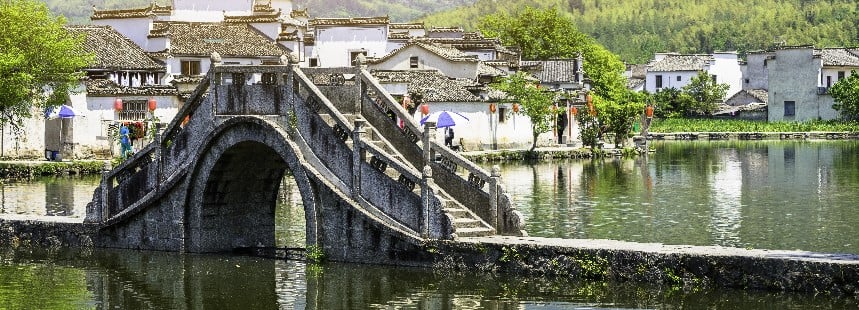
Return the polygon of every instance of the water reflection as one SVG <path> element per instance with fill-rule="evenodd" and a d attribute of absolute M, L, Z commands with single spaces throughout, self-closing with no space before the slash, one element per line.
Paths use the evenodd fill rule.
<path fill-rule="evenodd" d="M 82 221 L 85 216 L 86 204 L 92 200 L 93 192 L 100 182 L 100 176 L 89 175 L 85 176 L 41 177 L 30 181 L 22 180 L 13 180 L 0 183 L 0 214 L 7 217 L 16 216 L 36 217 L 47 216 L 69 220 Z"/>
<path fill-rule="evenodd" d="M 859 235 L 859 148 L 859 142 L 709 142 L 656 143 L 656 153 L 650 156 L 631 159 L 614 158 L 602 160 L 543 162 L 529 165 L 513 164 L 502 165 L 502 177 L 517 206 L 526 216 L 526 228 L 531 235 L 547 237 L 613 239 L 640 242 L 656 242 L 672 244 L 717 245 L 737 247 L 859 253 L 859 243 L 853 241 L 853 236 Z"/>
<path fill-rule="evenodd" d="M 48 309 L 81 308 L 116 309 L 607 309 L 663 309 L 686 308 L 745 309 L 763 308 L 772 309 L 828 308 L 833 309 L 857 307 L 857 300 L 825 296 L 699 288 L 604 282 L 574 282 L 563 279 L 529 278 L 491 274 L 448 274 L 434 273 L 429 270 L 329 263 L 321 266 L 309 266 L 301 262 L 237 256 L 205 255 L 182 255 L 174 253 L 99 249 L 89 252 L 67 250 L 55 252 L 0 252 L 0 308 L 11 309 L 31 308 Z"/>

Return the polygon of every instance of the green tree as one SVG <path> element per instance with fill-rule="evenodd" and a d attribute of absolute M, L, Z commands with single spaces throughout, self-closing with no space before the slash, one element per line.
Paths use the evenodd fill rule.
<path fill-rule="evenodd" d="M 519 72 L 505 77 L 498 82 L 491 85 L 492 88 L 504 92 L 521 104 L 520 111 L 530 119 L 532 124 L 532 128 L 533 142 L 530 150 L 532 151 L 536 148 L 537 138 L 542 133 L 549 132 L 552 128 L 552 121 L 554 113 L 551 109 L 553 105 L 553 94 L 543 91 L 539 87 L 527 73 L 523 72 Z"/>
<path fill-rule="evenodd" d="M 847 78 L 841 79 L 832 86 L 829 91 L 835 102 L 833 105 L 833 109 L 840 112 L 843 118 L 850 120 L 859 120 L 859 76 L 855 70 L 852 70 L 850 75 Z"/>
<path fill-rule="evenodd" d="M 615 92 L 625 88 L 625 80 L 622 74 L 625 67 L 618 57 L 610 52 L 590 37 L 577 30 L 571 18 L 554 8 L 540 9 L 527 7 L 522 11 L 513 15 L 503 12 L 486 16 L 479 21 L 479 28 L 486 36 L 500 38 L 505 44 L 521 47 L 523 59 L 534 60 L 545 60 L 553 58 L 572 58 L 582 54 L 584 70 L 592 82 L 593 91 L 600 95 L 609 97 Z"/>
<path fill-rule="evenodd" d="M 688 108 L 687 113 L 703 115 L 702 114 L 710 115 L 718 109 L 719 103 L 723 102 L 725 96 L 730 86 L 727 84 L 719 84 L 707 73 L 702 71 L 696 76 L 691 79 L 689 84 L 683 87 L 682 91 L 690 96 L 694 99 L 694 104 Z"/>
<path fill-rule="evenodd" d="M 626 94 L 622 95 L 620 101 L 616 101 L 597 97 L 596 108 L 600 112 L 607 131 L 613 134 L 614 138 L 614 143 L 616 147 L 623 147 L 626 140 L 630 137 L 635 121 L 639 119 L 644 112 L 645 103 L 643 103 L 645 95 L 627 91 Z"/>
<path fill-rule="evenodd" d="M 44 3 L 34 0 L 1 0 L 0 5 L 0 38 L 0 125 L 11 125 L 15 128 L 19 127 L 23 119 L 31 116 L 34 108 L 57 105 L 65 102 L 70 89 L 79 83 L 82 74 L 79 70 L 91 62 L 92 56 L 82 52 L 82 38 L 75 37 L 63 28 L 65 18 L 52 16 Z"/>
<path fill-rule="evenodd" d="M 664 88 L 651 95 L 649 99 L 654 105 L 654 116 L 661 119 L 681 117 L 690 113 L 689 112 L 695 104 L 695 99 L 678 89 L 671 87 L 673 88 Z"/>

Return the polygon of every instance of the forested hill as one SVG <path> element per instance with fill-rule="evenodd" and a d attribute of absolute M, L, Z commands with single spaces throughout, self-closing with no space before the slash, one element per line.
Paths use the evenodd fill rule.
<path fill-rule="evenodd" d="M 363 0 L 359 1 L 327 0 L 293 0 L 294 8 L 309 8 L 312 17 L 345 17 L 368 16 L 389 16 L 393 22 L 408 22 L 429 14 L 457 7 L 465 6 L 473 3 L 477 0 Z M 137 8 L 149 5 L 154 0 L 43 0 L 55 14 L 64 15 L 71 24 L 82 24 L 89 23 L 89 19 L 94 4 L 98 9 Z M 157 0 L 156 3 L 163 5 L 171 4 L 171 0 Z"/>
<path fill-rule="evenodd" d="M 294 6 L 300 8 L 308 8 L 312 17 L 346 17 L 369 16 L 389 16 L 392 22 L 408 22 L 419 18 L 426 15 L 445 10 L 468 6 L 477 0 L 363 0 L 359 1 L 351 0 L 347 1 L 339 0 L 293 0 Z"/>
<path fill-rule="evenodd" d="M 596 0 L 479 0 L 473 5 L 443 12 L 422 19 L 429 25 L 449 26 L 460 25 L 474 31 L 481 16 L 498 12 L 517 12 L 523 6 L 543 7 L 556 6 L 559 10 L 567 12 L 575 22 L 579 30 L 592 36 L 627 62 L 642 63 L 652 58 L 654 52 L 672 51 L 686 53 L 705 53 L 717 50 L 736 50 L 741 51 L 768 49 L 778 42 L 790 45 L 813 44 L 818 47 L 841 46 L 856 46 L 859 33 L 859 1 L 853 0 L 628 0 L 618 1 Z"/>
<path fill-rule="evenodd" d="M 162 5 L 170 3 L 170 0 L 80 0 L 42 0 L 54 14 L 65 16 L 69 24 L 89 24 L 93 6 L 101 10 L 106 9 L 139 8 L 147 6 L 154 2 Z"/>

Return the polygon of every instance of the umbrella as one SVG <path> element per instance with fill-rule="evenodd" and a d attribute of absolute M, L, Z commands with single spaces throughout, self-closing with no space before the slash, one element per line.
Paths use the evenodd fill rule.
<path fill-rule="evenodd" d="M 83 116 L 81 113 L 72 107 L 67 105 L 61 105 L 61 106 L 50 109 L 46 112 L 46 116 L 48 119 L 63 118 L 73 118 L 79 116 Z"/>
<path fill-rule="evenodd" d="M 459 113 L 451 111 L 438 111 L 430 114 L 420 120 L 421 125 L 428 121 L 432 122 L 436 122 L 436 128 L 442 128 L 456 126 L 457 123 L 462 124 L 468 122 L 469 120 L 467 117 Z"/>
<path fill-rule="evenodd" d="M 47 119 L 54 119 L 58 118 L 63 119 L 68 119 L 84 115 L 72 107 L 64 104 L 58 107 L 49 108 L 46 112 L 45 115 Z M 64 141 L 63 136 L 63 123 L 61 119 L 59 125 L 60 126 L 59 137 L 59 148 L 58 152 L 61 152 Z"/>

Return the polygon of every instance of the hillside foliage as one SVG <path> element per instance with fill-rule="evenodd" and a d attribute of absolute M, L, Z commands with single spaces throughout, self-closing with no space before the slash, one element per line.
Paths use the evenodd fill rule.
<path fill-rule="evenodd" d="M 297 9 L 308 8 L 312 17 L 350 17 L 389 16 L 393 22 L 408 22 L 429 14 L 458 7 L 468 6 L 477 0 L 363 0 L 353 1 L 331 0 L 293 0 L 293 6 Z M 71 24 L 88 24 L 93 5 L 98 9 L 140 8 L 155 2 L 161 5 L 169 5 L 171 0 L 43 0 L 54 14 L 64 15 Z"/>
<path fill-rule="evenodd" d="M 578 30 L 593 37 L 625 61 L 633 63 L 643 63 L 651 59 L 654 52 L 708 53 L 719 50 L 732 50 L 743 51 L 768 49 L 776 44 L 797 45 L 812 44 L 818 47 L 845 46 L 856 46 L 859 36 L 859 2 L 852 0 L 680 0 L 633 0 L 617 1 L 595 0 L 480 0 L 471 6 L 449 10 L 426 17 L 422 19 L 429 26 L 461 25 L 467 29 L 476 30 L 482 16 L 499 12 L 515 12 L 526 6 L 537 7 L 555 7 L 567 14 L 574 20 Z"/>

